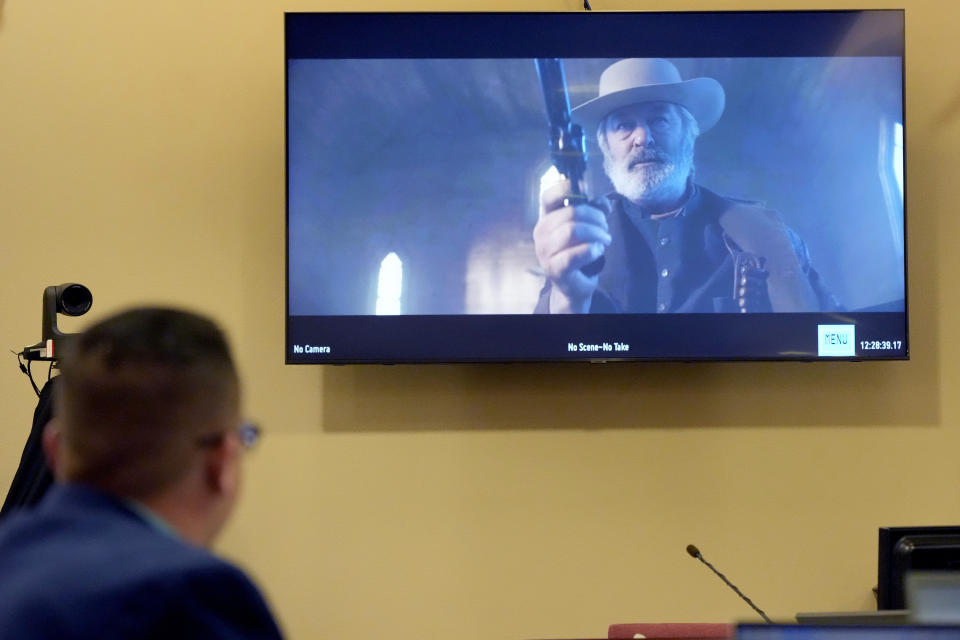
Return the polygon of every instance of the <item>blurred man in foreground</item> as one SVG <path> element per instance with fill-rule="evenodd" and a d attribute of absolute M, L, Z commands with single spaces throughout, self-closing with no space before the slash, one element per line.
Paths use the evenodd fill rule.
<path fill-rule="evenodd" d="M 134 309 L 100 322 L 79 336 L 63 359 L 55 403 L 55 416 L 44 433 L 44 447 L 57 482 L 36 508 L 11 516 L 0 529 L 0 638 L 280 638 L 280 632 L 260 592 L 241 570 L 206 551 L 229 518 L 239 489 L 243 449 L 256 439 L 257 429 L 241 421 L 239 380 L 226 340 L 216 325 L 201 316 L 170 309 Z"/>

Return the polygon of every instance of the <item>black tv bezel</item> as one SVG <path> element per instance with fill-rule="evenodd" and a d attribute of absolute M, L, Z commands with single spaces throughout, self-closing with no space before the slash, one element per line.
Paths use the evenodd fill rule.
<path fill-rule="evenodd" d="M 902 562 L 898 562 L 898 548 L 903 541 L 910 540 L 925 543 L 929 542 L 938 544 L 947 539 L 957 543 L 958 550 L 960 550 L 960 525 L 940 525 L 938 526 L 916 526 L 882 527 L 878 529 L 878 563 L 877 602 L 878 610 L 898 610 L 905 609 L 905 588 Z"/>
<path fill-rule="evenodd" d="M 770 334 L 799 322 L 808 325 L 853 323 L 857 329 L 857 342 L 889 343 L 889 326 L 902 324 L 902 347 L 877 353 L 858 350 L 854 356 L 825 357 L 783 343 L 762 353 L 660 354 L 650 351 L 638 356 L 626 356 L 615 351 L 588 352 L 584 355 L 524 355 L 522 350 L 492 339 L 499 347 L 471 353 L 431 355 L 383 349 L 375 340 L 373 351 L 341 357 L 330 354 L 294 354 L 294 345 L 304 342 L 291 334 L 313 331 L 310 324 L 337 325 L 339 331 L 351 334 L 359 325 L 370 324 L 374 335 L 403 324 L 418 325 L 410 334 L 430 334 L 430 328 L 443 327 L 453 336 L 465 322 L 512 328 L 515 343 L 542 332 L 542 317 L 513 315 L 290 316 L 289 110 L 288 62 L 293 58 L 516 57 L 621 57 L 625 26 L 616 19 L 625 15 L 640 15 L 653 22 L 642 44 L 630 50 L 637 57 L 779 57 L 815 55 L 811 49 L 818 49 L 821 55 L 900 56 L 901 62 L 903 120 L 906 124 L 905 9 L 854 9 L 798 10 L 529 12 L 285 12 L 284 90 L 285 94 L 285 364 L 413 364 L 495 362 L 606 362 L 627 361 L 724 362 L 751 361 L 874 361 L 909 360 L 909 311 L 907 242 L 906 125 L 903 132 L 904 165 L 903 208 L 904 311 L 874 312 L 782 314 L 753 314 L 752 321 L 774 327 Z M 743 317 L 732 314 L 647 314 L 607 316 L 593 315 L 551 316 L 551 322 L 567 322 L 579 327 L 580 335 L 587 334 L 606 318 L 638 317 L 646 323 L 667 317 L 712 332 L 718 323 L 742 323 Z M 852 51 L 840 46 L 852 20 L 882 14 L 887 21 L 892 13 L 900 15 L 896 31 Z M 658 21 L 710 19 L 712 28 L 697 32 L 697 38 L 669 41 L 655 34 L 668 34 L 671 30 L 659 28 Z M 584 18 L 601 22 L 597 27 L 615 35 L 606 41 L 593 38 L 569 39 L 568 35 Z M 479 21 L 484 28 L 445 30 L 437 27 L 466 20 Z M 382 30 L 385 18 L 392 22 L 388 38 L 370 38 L 366 26 Z M 766 34 L 766 38 L 743 38 L 745 23 Z M 542 29 L 545 19 L 565 24 L 565 28 Z M 494 45 L 484 36 L 495 26 L 499 35 Z M 533 43 L 528 37 L 533 22 L 539 37 Z M 325 38 L 314 37 L 322 26 Z M 865 336 L 859 332 L 864 327 L 871 331 Z M 848 15 L 847 23 L 836 18 Z"/>

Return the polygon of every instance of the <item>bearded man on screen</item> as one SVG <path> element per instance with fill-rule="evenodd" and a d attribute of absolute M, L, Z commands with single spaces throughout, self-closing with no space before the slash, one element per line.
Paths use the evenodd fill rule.
<path fill-rule="evenodd" d="M 604 169 L 616 191 L 586 204 L 563 204 L 571 189 L 568 180 L 556 184 L 542 192 L 540 218 L 534 230 L 535 253 L 546 278 L 535 313 L 719 313 L 831 311 L 839 308 L 838 302 L 823 286 L 802 240 L 776 213 L 757 202 L 724 197 L 694 182 L 694 153 L 697 137 L 718 123 L 725 106 L 724 88 L 713 78 L 682 79 L 674 64 L 662 59 L 624 59 L 608 67 L 600 77 L 598 96 L 573 110 L 573 119 L 587 132 L 595 132 L 604 160 Z M 583 268 L 605 256 L 605 265 L 599 273 Z"/>

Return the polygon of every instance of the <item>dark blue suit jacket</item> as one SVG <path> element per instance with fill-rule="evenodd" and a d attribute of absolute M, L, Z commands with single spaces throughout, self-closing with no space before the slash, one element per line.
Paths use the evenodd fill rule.
<path fill-rule="evenodd" d="M 35 508 L 12 515 L 0 527 L 0 638 L 37 639 L 160 639 L 281 638 L 281 634 L 257 588 L 240 569 L 156 527 L 119 500 L 95 490 L 75 485 L 55 485 Z"/>

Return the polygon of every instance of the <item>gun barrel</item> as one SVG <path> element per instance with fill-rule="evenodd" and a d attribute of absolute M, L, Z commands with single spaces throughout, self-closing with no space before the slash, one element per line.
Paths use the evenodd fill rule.
<path fill-rule="evenodd" d="M 557 58 L 544 58 L 535 60 L 545 105 L 550 135 L 550 146 L 553 164 L 562 175 L 571 180 L 573 195 L 579 195 L 579 184 L 585 172 L 586 166 L 585 142 L 581 128 L 572 122 L 571 112 L 565 76 L 561 60 Z"/>
<path fill-rule="evenodd" d="M 562 61 L 557 58 L 544 58 L 535 60 L 544 99 L 549 129 L 549 140 L 552 162 L 558 172 L 570 181 L 570 194 L 564 201 L 565 206 L 584 202 L 588 199 L 581 192 L 580 184 L 586 170 L 586 146 L 582 128 L 572 121 L 568 92 Z M 602 270 L 605 260 L 603 255 L 580 270 L 588 276 L 594 276 Z"/>
<path fill-rule="evenodd" d="M 551 126 L 559 126 L 567 129 L 571 121 L 569 101 L 566 82 L 562 64 L 559 58 L 547 58 L 543 59 L 535 59 L 543 92 L 548 121 Z"/>

